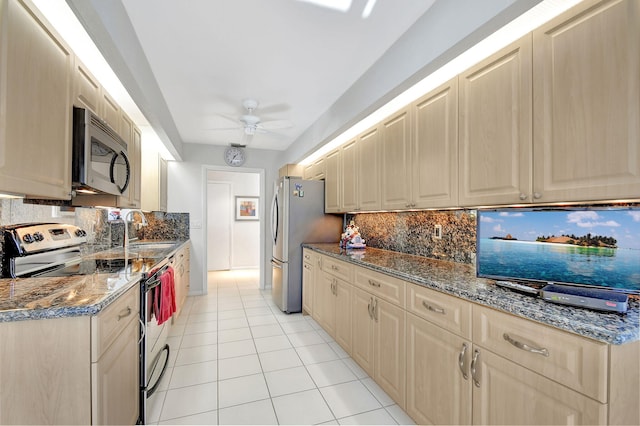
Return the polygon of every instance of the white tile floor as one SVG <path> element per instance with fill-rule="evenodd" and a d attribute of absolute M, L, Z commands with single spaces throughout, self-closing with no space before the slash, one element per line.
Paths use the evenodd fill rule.
<path fill-rule="evenodd" d="M 415 424 L 385 393 L 311 317 L 298 314 L 285 315 L 274 304 L 269 293 L 258 290 L 258 273 L 252 271 L 209 272 L 209 295 L 188 298 L 181 315 L 172 326 L 169 341 L 171 353 L 168 369 L 158 391 L 148 400 L 148 424 Z"/>

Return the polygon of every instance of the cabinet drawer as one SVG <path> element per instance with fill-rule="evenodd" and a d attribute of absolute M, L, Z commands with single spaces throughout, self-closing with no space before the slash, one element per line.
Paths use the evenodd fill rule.
<path fill-rule="evenodd" d="M 316 253 L 309 249 L 304 248 L 303 251 L 303 262 L 309 263 L 314 266 L 318 264 L 317 259 L 319 255 L 319 254 Z"/>
<path fill-rule="evenodd" d="M 466 339 L 471 339 L 471 322 L 472 312 L 471 303 L 461 299 L 451 296 L 414 284 L 407 284 L 407 310 L 437 325 Z"/>
<path fill-rule="evenodd" d="M 356 270 L 355 284 L 366 291 L 401 307 L 405 307 L 405 282 L 400 279 L 364 268 L 358 267 Z"/>
<path fill-rule="evenodd" d="M 137 284 L 129 290 L 97 315 L 91 318 L 91 332 L 92 362 L 96 362 L 110 345 L 115 341 L 118 336 L 129 322 L 133 320 L 138 321 L 139 315 L 139 285 Z"/>
<path fill-rule="evenodd" d="M 483 307 L 473 305 L 473 339 L 474 343 L 527 368 L 599 401 L 607 403 L 607 384 L 608 350 L 607 345 L 528 320 Z"/>
<path fill-rule="evenodd" d="M 347 263 L 327 256 L 323 256 L 322 265 L 322 270 L 332 275 L 349 283 L 353 283 L 353 266 Z"/>

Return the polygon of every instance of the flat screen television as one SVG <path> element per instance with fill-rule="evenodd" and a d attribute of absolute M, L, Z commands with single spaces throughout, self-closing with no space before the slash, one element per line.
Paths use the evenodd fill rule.
<path fill-rule="evenodd" d="M 477 255 L 476 260 L 477 276 L 492 279 L 546 284 L 551 283 L 592 287 L 632 294 L 640 294 L 640 208 L 604 208 L 600 209 L 542 209 L 538 210 L 514 209 L 479 210 L 477 222 Z"/>

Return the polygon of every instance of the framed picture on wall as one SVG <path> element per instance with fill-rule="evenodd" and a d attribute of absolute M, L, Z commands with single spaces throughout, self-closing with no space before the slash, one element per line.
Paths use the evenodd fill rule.
<path fill-rule="evenodd" d="M 259 220 L 259 197 L 236 196 L 235 211 L 236 212 L 235 219 L 237 221 L 242 221 Z"/>

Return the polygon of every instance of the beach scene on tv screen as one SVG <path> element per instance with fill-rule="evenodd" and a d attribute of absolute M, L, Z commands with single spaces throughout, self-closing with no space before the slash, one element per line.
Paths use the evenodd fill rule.
<path fill-rule="evenodd" d="M 578 284 L 640 292 L 640 209 L 614 210 L 532 211 L 479 211 L 477 267 L 479 276 Z"/>

